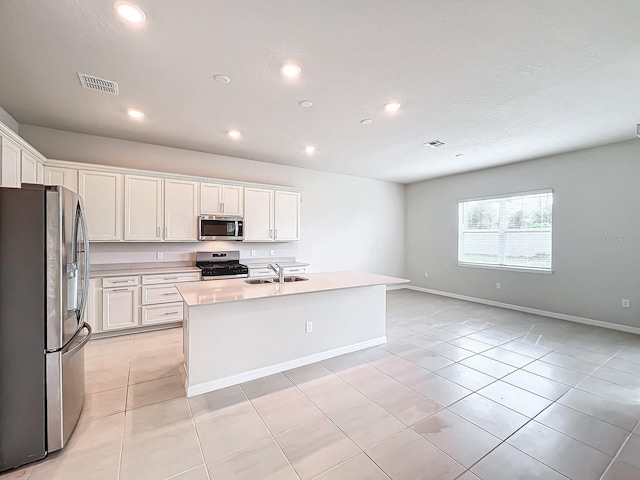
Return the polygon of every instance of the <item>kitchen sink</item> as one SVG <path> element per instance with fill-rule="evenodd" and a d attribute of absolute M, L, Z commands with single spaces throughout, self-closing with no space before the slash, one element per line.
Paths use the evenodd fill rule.
<path fill-rule="evenodd" d="M 268 278 L 261 278 L 257 279 L 252 279 L 244 280 L 245 283 L 253 285 L 256 284 L 263 284 L 274 283 L 274 279 Z M 276 280 L 275 280 L 276 283 L 278 281 Z"/>
<path fill-rule="evenodd" d="M 250 279 L 244 280 L 245 283 L 253 285 L 260 284 L 266 284 L 277 283 L 280 281 L 276 278 L 260 278 L 256 279 Z M 284 277 L 284 282 L 287 283 L 302 281 L 306 281 L 309 279 L 304 277 L 294 276 Z"/>

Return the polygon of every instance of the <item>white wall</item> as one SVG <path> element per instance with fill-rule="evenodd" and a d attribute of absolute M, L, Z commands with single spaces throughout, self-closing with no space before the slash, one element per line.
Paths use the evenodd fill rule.
<path fill-rule="evenodd" d="M 586 318 L 640 327 L 640 141 L 634 140 L 541 159 L 431 180 L 407 186 L 407 234 L 405 273 L 416 286 Z M 552 275 L 502 271 L 457 266 L 457 200 L 462 199 L 552 187 L 554 191 L 553 222 L 553 271 Z M 621 308 L 622 298 L 630 299 L 631 308 Z M 495 288 L 496 281 L 501 283 L 501 291 Z"/>
<path fill-rule="evenodd" d="M 1 107 L 0 108 L 0 121 L 16 133 L 18 133 L 19 125 L 17 121 L 5 110 Z"/>
<path fill-rule="evenodd" d="M 301 225 L 301 241 L 297 243 L 277 244 L 271 247 L 266 244 L 245 244 L 238 242 L 220 242 L 177 244 L 160 244 L 164 252 L 191 252 L 199 250 L 231 248 L 240 250 L 257 249 L 257 256 L 267 256 L 269 247 L 276 249 L 276 256 L 296 256 L 299 260 L 309 262 L 313 271 L 355 270 L 397 276 L 403 276 L 404 240 L 404 186 L 399 184 L 204 153 L 25 125 L 20 125 L 20 133 L 24 138 L 49 159 L 63 160 L 213 177 L 290 186 L 302 188 Z M 102 258 L 131 258 L 142 252 L 146 262 L 151 251 L 160 250 L 159 244 L 95 244 L 93 251 Z"/>

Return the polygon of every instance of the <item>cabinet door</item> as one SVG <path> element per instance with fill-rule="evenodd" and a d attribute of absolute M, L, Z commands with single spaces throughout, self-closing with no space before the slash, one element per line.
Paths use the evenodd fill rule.
<path fill-rule="evenodd" d="M 274 191 L 269 189 L 249 188 L 245 188 L 244 241 L 273 241 L 273 226 L 274 222 L 273 215 L 273 207 Z"/>
<path fill-rule="evenodd" d="M 275 241 L 296 241 L 300 239 L 300 194 L 295 192 L 275 191 L 274 228 L 274 237 Z"/>
<path fill-rule="evenodd" d="M 122 223 L 123 183 L 122 174 L 106 172 L 79 170 L 79 195 L 83 197 L 89 233 L 89 241 L 117 241 L 122 240 Z"/>
<path fill-rule="evenodd" d="M 222 185 L 222 199 L 223 213 L 226 215 L 235 215 L 242 216 L 244 212 L 243 206 L 244 192 L 244 187 L 238 186 Z"/>
<path fill-rule="evenodd" d="M 21 184 L 21 151 L 20 147 L 8 139 L 0 136 L 0 186 L 5 187 L 13 187 L 20 188 Z"/>
<path fill-rule="evenodd" d="M 160 241 L 162 237 L 162 185 L 163 181 L 161 178 L 125 175 L 124 184 L 125 199 L 124 204 L 124 239 L 128 241 Z"/>
<path fill-rule="evenodd" d="M 125 328 L 135 327 L 139 325 L 138 304 L 138 286 L 127 287 L 103 290 L 103 330 L 111 330 Z"/>
<path fill-rule="evenodd" d="M 37 167 L 38 161 L 33 155 L 23 149 L 21 152 L 21 183 L 37 183 Z"/>
<path fill-rule="evenodd" d="M 201 190 L 200 214 L 207 215 L 222 214 L 222 185 L 206 183 L 201 183 Z"/>
<path fill-rule="evenodd" d="M 88 300 L 85 321 L 90 324 L 94 333 L 102 332 L 103 328 L 103 324 L 102 320 L 103 316 L 102 299 L 103 301 L 102 278 L 92 278 L 90 281 L 90 286 L 88 296 Z"/>
<path fill-rule="evenodd" d="M 61 185 L 77 193 L 79 191 L 78 186 L 78 170 L 70 168 L 52 167 L 47 166 L 44 170 L 45 178 L 45 185 Z"/>
<path fill-rule="evenodd" d="M 44 165 L 42 162 L 38 161 L 36 165 L 36 183 L 40 184 L 44 184 Z"/>
<path fill-rule="evenodd" d="M 198 241 L 197 223 L 199 183 L 167 179 L 165 182 L 165 202 L 164 206 L 165 224 L 165 240 L 174 241 Z"/>

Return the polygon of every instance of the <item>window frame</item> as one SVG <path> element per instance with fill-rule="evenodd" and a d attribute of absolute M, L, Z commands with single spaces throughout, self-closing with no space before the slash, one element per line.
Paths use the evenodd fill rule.
<path fill-rule="evenodd" d="M 464 198 L 457 201 L 458 208 L 457 237 L 458 235 L 457 250 L 457 266 L 464 267 L 517 272 L 548 274 L 553 274 L 553 224 L 554 192 L 552 188 L 507 193 L 476 197 Z M 549 268 L 495 264 L 489 264 L 460 261 L 461 247 L 463 244 L 463 229 L 464 223 L 463 204 L 469 202 L 475 202 L 489 200 L 503 200 L 515 197 L 522 197 L 531 195 L 546 194 L 552 194 L 552 222 L 550 230 L 551 236 L 550 264 Z M 504 210 L 504 204 L 500 205 L 500 224 L 499 228 L 487 229 L 486 233 L 497 233 L 505 237 L 509 230 L 507 224 L 507 220 Z M 504 259 L 504 250 L 499 253 L 499 258 Z M 525 229 L 531 231 L 540 231 L 536 229 Z M 506 240 L 500 243 L 506 246 Z M 517 229 L 521 231 L 524 229 Z"/>

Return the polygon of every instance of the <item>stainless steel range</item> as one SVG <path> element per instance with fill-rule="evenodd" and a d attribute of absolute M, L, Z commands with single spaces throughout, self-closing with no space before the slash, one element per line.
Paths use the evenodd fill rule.
<path fill-rule="evenodd" d="M 248 266 L 239 263 L 240 251 L 218 251 L 216 252 L 197 252 L 196 257 L 196 266 L 202 270 L 202 280 L 208 280 L 239 278 L 243 278 L 248 277 Z"/>

